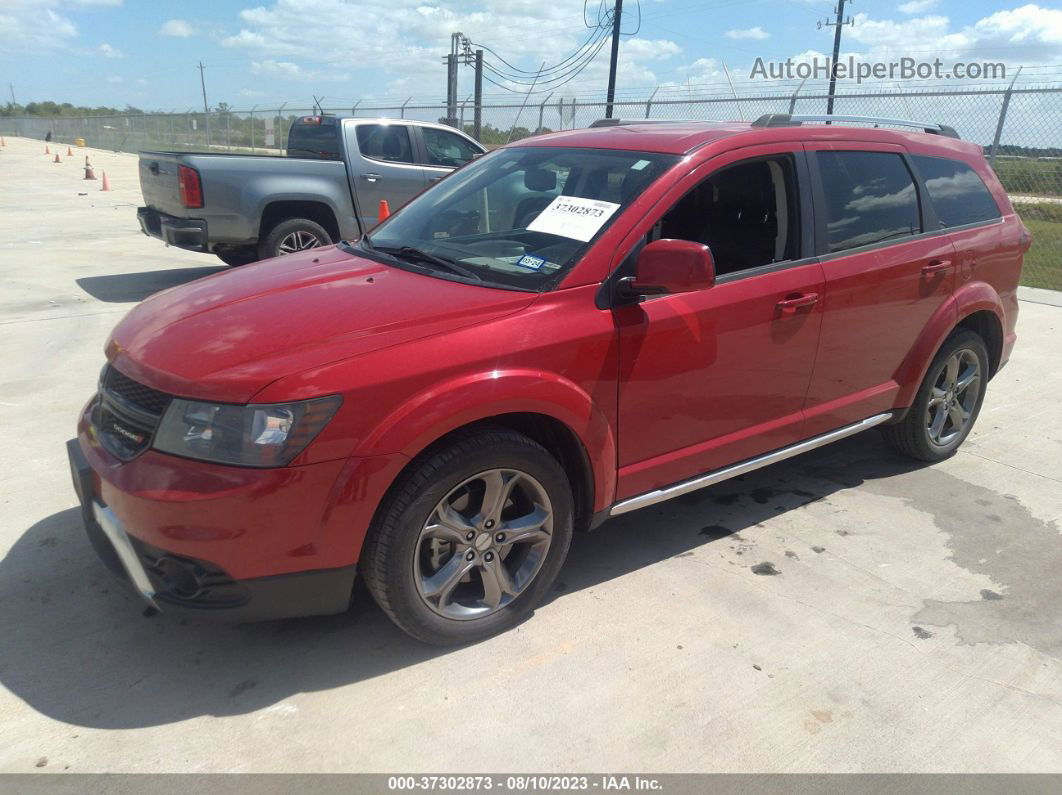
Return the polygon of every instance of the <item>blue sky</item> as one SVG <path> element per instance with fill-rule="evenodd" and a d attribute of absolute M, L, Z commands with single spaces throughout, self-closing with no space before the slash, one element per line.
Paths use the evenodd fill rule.
<path fill-rule="evenodd" d="M 563 60 L 591 33 L 583 24 L 583 2 L 574 0 L 262 0 L 261 4 L 229 0 L 167 2 L 143 0 L 4 0 L 0 8 L 0 76 L 6 101 L 10 82 L 20 103 L 41 99 L 168 110 L 202 106 L 197 62 L 205 63 L 208 100 L 243 109 L 286 102 L 307 105 L 313 93 L 324 97 L 326 107 L 390 98 L 439 101 L 445 96 L 445 69 L 439 59 L 449 50 L 450 33 L 455 30 L 491 47 L 517 67 L 528 70 Z M 658 83 L 671 90 L 716 90 L 725 84 L 724 63 L 737 83 L 744 84 L 756 57 L 780 60 L 830 52 L 833 30 L 815 27 L 832 12 L 832 3 L 815 0 L 640 0 L 626 0 L 624 29 L 635 34 L 621 40 L 620 94 L 644 96 Z M 1058 4 L 963 0 L 857 0 L 847 8 L 857 24 L 845 28 L 843 52 L 872 60 L 940 57 L 945 60 L 988 60 L 1026 66 L 1021 79 L 1051 83 L 1062 76 L 1062 31 L 1062 8 Z M 558 89 L 556 96 L 601 95 L 606 83 L 608 44 L 575 80 Z M 472 91 L 471 69 L 462 69 L 460 95 Z M 488 85 L 488 96 L 506 92 Z"/>

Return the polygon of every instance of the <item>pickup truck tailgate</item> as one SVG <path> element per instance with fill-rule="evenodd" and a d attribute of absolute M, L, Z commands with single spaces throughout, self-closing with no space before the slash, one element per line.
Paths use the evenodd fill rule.
<path fill-rule="evenodd" d="M 140 152 L 139 175 L 142 193 L 145 205 L 165 214 L 181 217 L 186 215 L 186 210 L 180 201 L 178 182 L 178 160 L 180 156 L 173 153 L 157 152 Z"/>

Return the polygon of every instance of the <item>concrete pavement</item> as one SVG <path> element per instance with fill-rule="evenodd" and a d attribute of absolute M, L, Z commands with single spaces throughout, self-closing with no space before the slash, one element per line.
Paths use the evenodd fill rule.
<path fill-rule="evenodd" d="M 162 615 L 146 620 L 136 599 L 113 583 L 84 538 L 63 450 L 79 409 L 94 388 L 107 332 L 127 309 L 153 291 L 216 271 L 219 261 L 169 248 L 140 234 L 134 215 L 139 196 L 135 156 L 89 151 L 98 177 L 105 168 L 115 191 L 81 180 L 82 149 L 72 162 L 50 163 L 40 142 L 8 137 L 0 157 L 0 437 L 7 440 L 6 462 L 0 471 L 0 772 L 607 771 L 1060 771 L 1062 764 L 1062 378 L 1057 356 L 1062 308 L 1023 302 L 1015 357 L 991 386 L 977 429 L 958 456 L 926 468 L 895 457 L 872 432 L 695 494 L 621 517 L 576 540 L 554 596 L 516 631 L 464 649 L 442 650 L 421 646 L 395 629 L 363 593 L 349 615 L 237 627 L 185 623 Z M 753 573 L 764 562 L 778 574 Z"/>

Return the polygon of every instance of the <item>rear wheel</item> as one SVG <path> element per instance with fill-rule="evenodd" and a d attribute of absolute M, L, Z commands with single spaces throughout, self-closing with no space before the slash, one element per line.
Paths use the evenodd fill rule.
<path fill-rule="evenodd" d="M 303 218 L 291 218 L 277 224 L 260 243 L 258 249 L 259 257 L 263 259 L 280 256 L 331 244 L 333 242 L 328 232 L 320 225 L 313 221 Z"/>
<path fill-rule="evenodd" d="M 979 335 L 963 328 L 955 332 L 945 341 L 929 368 L 912 405 L 901 423 L 883 428 L 884 437 L 899 452 L 920 460 L 933 462 L 945 459 L 955 452 L 971 431 L 983 402 L 988 376 L 988 357 L 985 343 Z"/>
<path fill-rule="evenodd" d="M 385 507 L 367 538 L 359 566 L 369 589 L 382 608 L 399 627 L 422 641 L 438 644 L 456 644 L 480 639 L 510 628 L 532 611 L 552 585 L 566 557 L 573 526 L 573 502 L 570 485 L 562 467 L 544 448 L 523 435 L 501 428 L 472 431 L 415 464 Z"/>

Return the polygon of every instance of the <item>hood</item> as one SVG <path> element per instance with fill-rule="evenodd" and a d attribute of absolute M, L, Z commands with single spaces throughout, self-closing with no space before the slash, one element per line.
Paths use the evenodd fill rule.
<path fill-rule="evenodd" d="M 536 294 L 475 286 L 405 271 L 327 247 L 245 266 L 160 292 L 138 305 L 116 326 L 107 344 L 107 358 L 121 371 L 144 384 L 175 395 L 228 402 L 244 402 L 278 378 L 382 348 L 484 322 L 523 309 L 535 299 Z"/>

